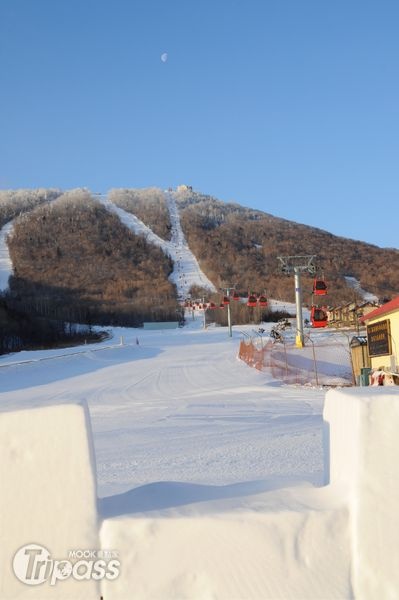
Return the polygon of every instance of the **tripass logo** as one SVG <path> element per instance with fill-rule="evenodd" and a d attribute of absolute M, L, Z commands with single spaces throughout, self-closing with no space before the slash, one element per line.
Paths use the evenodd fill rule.
<path fill-rule="evenodd" d="M 92 579 L 97 580 L 105 579 L 112 580 L 118 577 L 120 568 L 120 563 L 117 552 L 112 550 L 71 550 L 68 555 L 68 559 L 55 560 L 51 556 L 49 550 L 40 545 L 32 543 L 20 548 L 16 553 L 13 560 L 13 567 L 14 573 L 19 580 L 28 585 L 41 585 L 47 580 L 51 586 L 60 581 L 70 578 L 80 581 Z"/>

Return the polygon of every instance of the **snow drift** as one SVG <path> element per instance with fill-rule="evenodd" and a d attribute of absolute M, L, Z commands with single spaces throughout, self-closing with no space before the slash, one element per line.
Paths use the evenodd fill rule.
<path fill-rule="evenodd" d="M 16 392 L 8 394 L 8 401 L 14 403 L 14 407 L 0 413 L 0 470 L 1 492 L 0 496 L 1 536 L 0 559 L 1 568 L 0 587 L 0 597 L 4 600 L 27 597 L 35 599 L 56 598 L 80 600 L 99 599 L 98 583 L 93 580 L 78 582 L 71 577 L 52 586 L 47 584 L 29 585 L 18 580 L 12 569 L 13 558 L 18 549 L 28 544 L 37 544 L 49 550 L 53 558 L 66 559 L 70 550 L 86 548 L 98 548 L 98 520 L 96 506 L 96 487 L 94 457 L 88 412 L 85 403 L 68 403 L 40 406 L 30 403 L 22 409 L 18 409 L 19 399 Z"/>
<path fill-rule="evenodd" d="M 327 392 L 324 412 L 327 486 L 317 488 L 307 484 L 270 481 L 270 490 L 250 484 L 238 487 L 234 493 L 230 485 L 217 491 L 203 486 L 201 499 L 187 484 L 156 484 L 144 487 L 140 498 L 134 493 L 107 498 L 107 513 L 120 516 L 104 519 L 99 531 L 95 503 L 95 473 L 90 425 L 84 403 L 59 403 L 37 406 L 37 400 L 20 409 L 16 392 L 9 393 L 0 416 L 3 492 L 1 497 L 2 533 L 1 563 L 3 568 L 0 590 L 1 598 L 99 598 L 97 582 L 61 581 L 51 588 L 46 582 L 36 588 L 19 583 L 11 569 L 12 557 L 19 547 L 32 542 L 43 544 L 61 558 L 72 548 L 117 548 L 122 567 L 120 576 L 114 581 L 101 580 L 100 585 L 104 598 L 125 599 L 134 591 L 136 598 L 217 598 L 274 599 L 278 598 L 337 599 L 356 597 L 360 599 L 395 598 L 399 584 L 399 569 L 397 547 L 399 484 L 396 461 L 399 444 L 399 393 L 394 389 L 335 390 Z"/>

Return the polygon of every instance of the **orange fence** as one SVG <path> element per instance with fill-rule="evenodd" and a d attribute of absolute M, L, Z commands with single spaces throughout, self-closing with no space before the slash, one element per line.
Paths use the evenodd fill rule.
<path fill-rule="evenodd" d="M 265 347 L 261 348 L 262 349 L 257 348 L 253 342 L 249 340 L 242 340 L 240 343 L 238 357 L 245 362 L 250 366 L 255 368 L 261 370 L 265 367 L 270 366 L 270 352 L 267 351 L 272 344 L 272 342 L 268 342 Z"/>
<path fill-rule="evenodd" d="M 238 357 L 250 366 L 260 370 L 268 371 L 273 377 L 288 384 L 340 386 L 352 384 L 352 373 L 349 350 L 345 341 L 318 342 L 318 343 L 308 341 L 308 345 L 303 348 L 297 348 L 294 343 L 269 341 L 263 342 L 256 338 L 248 338 L 240 342 Z"/>

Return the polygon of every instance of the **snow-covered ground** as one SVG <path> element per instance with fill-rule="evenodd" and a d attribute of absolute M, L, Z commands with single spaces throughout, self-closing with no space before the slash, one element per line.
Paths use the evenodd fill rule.
<path fill-rule="evenodd" d="M 208 485 L 236 485 L 251 489 L 251 482 L 267 480 L 266 486 L 270 486 L 270 476 L 320 483 L 322 476 L 321 414 L 324 392 L 319 389 L 283 386 L 269 375 L 249 368 L 236 357 L 241 333 L 233 329 L 233 339 L 228 337 L 226 328 L 202 329 L 202 319 L 199 315 L 195 321 L 190 320 L 184 330 L 157 331 L 115 329 L 107 350 L 95 351 L 96 345 L 71 349 L 84 352 L 55 360 L 6 366 L 18 359 L 43 358 L 63 354 L 59 351 L 27 352 L 0 357 L 0 390 L 12 393 L 2 396 L 3 409 L 10 402 L 14 407 L 33 402 L 39 403 L 80 398 L 87 398 L 91 413 L 97 461 L 99 496 L 107 496 L 155 482 L 169 481 Z M 117 345 L 122 334 L 126 345 Z"/>
<path fill-rule="evenodd" d="M 292 530 L 301 535 L 304 515 L 290 516 L 292 510 L 302 503 L 313 506 L 306 489 L 323 482 L 322 420 L 323 390 L 284 386 L 269 375 L 250 368 L 236 358 L 241 333 L 235 331 L 231 340 L 225 328 L 202 328 L 202 318 L 198 317 L 183 329 L 162 331 L 116 329 L 107 349 L 95 351 L 95 346 L 71 349 L 84 352 L 45 361 L 61 353 L 57 351 L 40 351 L 40 361 L 15 365 L 18 354 L 0 358 L 0 413 L 13 411 L 87 401 L 93 433 L 98 487 L 100 517 L 106 519 L 101 533 L 102 547 L 116 549 L 120 554 L 123 573 L 113 587 L 105 587 L 104 596 L 127 600 L 133 584 L 140 600 L 152 598 L 206 599 L 218 579 L 219 598 L 264 598 L 267 590 L 281 589 L 281 565 Z M 217 569 L 205 567 L 208 575 L 195 575 L 202 558 L 216 564 L 208 547 L 209 534 L 219 536 L 231 553 Z M 330 535 L 332 541 L 338 534 L 340 551 L 331 577 L 340 591 L 348 589 L 348 557 L 342 546 L 340 523 Z M 265 541 L 276 528 L 275 520 L 262 514 L 269 509 L 280 512 L 279 523 L 285 539 Z M 183 581 L 169 583 L 173 567 L 184 555 Z M 247 568 L 250 563 L 256 581 L 260 575 L 266 587 L 257 582 L 249 597 Z M 276 554 L 263 576 L 263 555 L 273 543 Z M 38 530 L 36 542 L 58 548 L 53 535 L 48 538 Z M 316 507 L 332 510 L 331 499 L 316 498 Z M 282 487 L 303 485 L 295 496 L 284 495 Z M 297 560 L 291 557 L 288 562 L 300 578 L 303 572 Z M 246 557 L 241 575 L 238 557 L 245 546 Z M 311 588 L 320 591 L 325 580 L 324 574 Z M 148 570 L 147 560 L 151 554 L 158 567 Z M 37 356 L 37 352 L 24 352 L 21 358 L 28 360 Z M 152 523 L 158 514 L 163 524 L 161 530 Z M 15 541 L 8 540 L 9 553 L 15 552 Z M 11 435 L 13 448 L 18 444 L 18 434 Z M 18 529 L 19 547 L 26 541 Z M 126 345 L 117 345 L 122 334 Z M 325 537 L 324 528 L 317 535 Z M 237 569 L 233 579 L 228 574 Z M 56 593 L 63 589 L 60 581 Z M 272 489 L 277 496 L 268 496 Z"/>
<path fill-rule="evenodd" d="M 11 415 L 5 420 L 16 428 L 10 435 L 12 445 L 10 460 L 19 468 L 18 420 L 11 418 L 23 409 L 70 406 L 87 401 L 94 439 L 100 518 L 104 519 L 100 534 L 102 548 L 115 548 L 120 554 L 122 573 L 116 581 L 102 583 L 103 596 L 127 600 L 133 585 L 140 600 L 156 598 L 271 600 L 276 598 L 348 600 L 353 597 L 351 522 L 348 511 L 349 492 L 339 488 L 322 487 L 326 479 L 322 413 L 325 393 L 321 388 L 283 385 L 268 373 L 252 369 L 237 359 L 238 344 L 244 332 L 251 335 L 251 327 L 234 328 L 230 339 L 226 327 L 203 328 L 201 315 L 182 329 L 159 331 L 114 328 L 107 343 L 70 349 L 22 353 L 0 357 L 0 413 Z M 337 461 L 333 465 L 334 479 L 347 472 L 354 459 L 338 447 Z M 80 429 L 79 442 L 71 437 L 70 443 L 79 458 L 79 444 L 85 445 Z M 37 413 L 32 423 L 39 427 L 41 418 L 54 413 Z M 19 419 L 27 434 L 29 419 Z M 69 420 L 74 416 L 72 408 L 66 408 Z M 59 525 L 65 538 L 68 527 Z M 19 531 L 20 546 L 26 540 Z M 15 551 L 11 538 L 7 547 Z M 352 439 L 348 422 L 348 443 Z M 60 581 L 57 594 L 63 589 Z"/>

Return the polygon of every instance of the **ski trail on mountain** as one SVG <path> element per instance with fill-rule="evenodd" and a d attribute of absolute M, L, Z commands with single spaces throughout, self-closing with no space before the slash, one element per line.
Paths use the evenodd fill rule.
<path fill-rule="evenodd" d="M 14 229 L 14 224 L 19 217 L 16 216 L 6 223 L 0 230 L 0 292 L 5 292 L 9 286 L 9 278 L 14 274 L 14 269 L 7 241 L 8 236 L 12 237 Z M 48 205 L 62 196 L 62 194 L 51 199 L 46 199 L 47 205 Z M 34 207 L 24 213 L 25 215 L 34 210 L 37 207 Z"/>
<path fill-rule="evenodd" d="M 4 291 L 8 288 L 8 284 L 9 278 L 13 273 L 13 267 L 11 259 L 7 242 L 7 237 L 12 234 L 13 228 L 13 221 L 9 221 L 0 231 L 0 291 Z"/>
<path fill-rule="evenodd" d="M 372 293 L 368 292 L 362 288 L 359 281 L 355 277 L 351 276 L 344 276 L 347 286 L 353 288 L 365 302 L 369 301 L 370 302 L 378 302 L 378 297 Z"/>
<path fill-rule="evenodd" d="M 117 206 L 107 198 L 103 196 L 97 197 L 98 201 L 110 212 L 118 216 L 122 223 L 137 235 L 143 235 L 148 242 L 160 247 L 165 254 L 170 257 L 173 262 L 174 267 L 169 279 L 176 287 L 179 299 L 185 299 L 189 294 L 190 287 L 194 285 L 209 289 L 211 291 L 216 291 L 215 287 L 202 271 L 197 260 L 188 246 L 183 232 L 181 226 L 179 214 L 175 199 L 174 192 L 164 192 L 167 207 L 169 212 L 171 225 L 171 241 L 164 240 L 156 234 L 136 216 Z"/>
<path fill-rule="evenodd" d="M 119 207 L 112 202 L 105 196 L 96 196 L 96 200 L 102 204 L 109 212 L 117 215 L 122 223 L 135 234 L 144 236 L 148 242 L 160 247 L 166 254 L 169 254 L 168 249 L 168 243 L 156 234 L 136 216 Z"/>
<path fill-rule="evenodd" d="M 165 192 L 165 198 L 170 217 L 171 227 L 171 240 L 169 243 L 169 254 L 174 262 L 174 269 L 169 278 L 176 286 L 179 298 L 183 299 L 188 297 L 191 286 L 196 285 L 214 292 L 217 291 L 215 287 L 202 271 L 196 258 L 190 249 L 187 243 L 181 227 L 179 212 L 176 203 L 174 192 Z"/>

